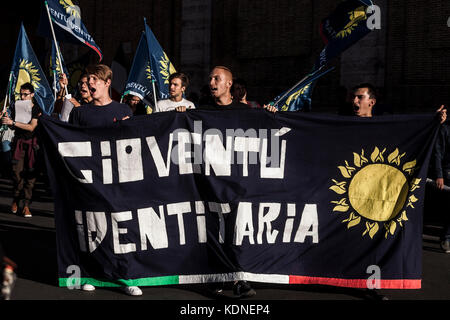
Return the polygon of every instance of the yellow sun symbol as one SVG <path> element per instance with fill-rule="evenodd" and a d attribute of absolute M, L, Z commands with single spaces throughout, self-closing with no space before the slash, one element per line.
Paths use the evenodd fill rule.
<path fill-rule="evenodd" d="M 14 92 L 16 100 L 20 99 L 20 88 L 23 84 L 27 83 L 31 83 L 35 90 L 39 87 L 39 83 L 41 79 L 39 74 L 39 70 L 33 65 L 33 63 L 23 59 L 20 60 L 18 76 Z"/>
<path fill-rule="evenodd" d="M 169 77 L 171 74 L 176 72 L 175 68 L 169 60 L 169 59 L 166 53 L 164 51 L 164 56 L 160 58 L 162 58 L 159 63 L 160 63 L 161 69 L 160 74 L 161 72 L 165 84 L 169 84 Z"/>
<path fill-rule="evenodd" d="M 353 30 L 357 27 L 360 22 L 366 20 L 367 18 L 365 8 L 362 6 L 355 10 L 348 13 L 349 15 L 350 22 L 344 27 L 342 31 L 340 31 L 337 35 L 338 38 L 343 38 L 351 34 Z"/>
<path fill-rule="evenodd" d="M 353 167 L 346 160 L 344 166 L 337 166 L 345 181 L 339 181 L 332 179 L 333 185 L 329 188 L 343 198 L 330 202 L 334 205 L 333 212 L 349 213 L 348 217 L 341 222 L 347 224 L 347 229 L 357 226 L 361 221 L 365 220 L 365 230 L 361 236 L 369 235 L 372 239 L 380 228 L 380 224 L 384 224 L 385 231 L 385 238 L 394 234 L 398 226 L 403 227 L 403 222 L 408 221 L 407 214 L 409 208 L 414 209 L 414 203 L 418 201 L 413 192 L 418 189 L 421 179 L 411 177 L 416 169 L 416 159 L 402 165 L 401 160 L 406 153 L 401 154 L 397 148 L 385 158 L 386 147 L 382 151 L 376 146 L 368 160 L 364 154 L 364 150 L 359 154 L 354 152 Z"/>
<path fill-rule="evenodd" d="M 149 61 L 145 70 L 146 71 L 147 79 L 151 80 L 152 78 L 152 72 L 150 64 L 150 63 Z"/>
<path fill-rule="evenodd" d="M 60 0 L 59 2 L 63 7 L 66 11 L 66 13 L 70 14 L 72 16 L 79 18 L 81 17 L 79 10 L 79 8 L 73 4 L 71 0 Z"/>

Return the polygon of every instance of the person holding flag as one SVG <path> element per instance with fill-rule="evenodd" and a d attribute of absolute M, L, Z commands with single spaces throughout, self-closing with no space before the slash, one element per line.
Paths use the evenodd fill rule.
<path fill-rule="evenodd" d="M 18 101 L 14 107 L 12 114 L 13 119 L 20 117 L 21 121 L 12 120 L 6 113 L 2 119 L 2 124 L 6 124 L 15 130 L 13 142 L 12 170 L 13 172 L 13 201 L 11 205 L 11 213 L 16 214 L 18 210 L 18 206 L 21 198 L 22 192 L 24 193 L 24 206 L 22 211 L 22 215 L 27 218 L 32 216 L 29 208 L 32 198 L 32 193 L 37 176 L 35 166 L 37 157 L 36 153 L 38 148 L 37 138 L 35 134 L 35 130 L 38 124 L 38 119 L 42 112 L 39 106 L 33 100 L 35 95 L 34 88 L 30 83 L 25 83 L 20 88 L 20 93 L 21 101 L 29 102 L 24 105 L 23 110 L 18 109 Z M 24 122 L 26 117 L 30 119 L 28 122 Z M 28 110 L 26 105 L 31 106 Z"/>
<path fill-rule="evenodd" d="M 55 113 L 60 115 L 60 119 L 63 121 L 68 121 L 63 117 L 65 117 L 65 113 L 63 109 L 64 104 L 66 104 L 66 108 L 72 109 L 88 103 L 92 102 L 92 98 L 89 90 L 88 83 L 88 79 L 87 74 L 82 74 L 78 82 L 77 86 L 77 90 L 75 96 L 69 96 L 65 95 L 64 87 L 68 87 L 68 80 L 66 74 L 62 73 L 60 77 L 59 82 L 61 88 L 57 95 L 54 111 Z"/>

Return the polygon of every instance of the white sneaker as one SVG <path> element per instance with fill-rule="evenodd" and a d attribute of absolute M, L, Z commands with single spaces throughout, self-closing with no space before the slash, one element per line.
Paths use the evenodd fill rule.
<path fill-rule="evenodd" d="M 135 286 L 126 286 L 128 287 L 123 287 L 123 291 L 128 295 L 133 296 L 141 296 L 143 293 L 141 289 L 139 287 Z"/>
<path fill-rule="evenodd" d="M 95 291 L 95 286 L 94 286 L 90 284 L 85 284 L 82 286 L 82 290 L 85 291 Z"/>

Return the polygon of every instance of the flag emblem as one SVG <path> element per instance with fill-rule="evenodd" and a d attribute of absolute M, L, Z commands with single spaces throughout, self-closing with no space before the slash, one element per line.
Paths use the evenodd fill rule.
<path fill-rule="evenodd" d="M 349 20 L 350 20 L 344 28 L 339 32 L 335 35 L 339 38 L 344 38 L 352 33 L 355 28 L 358 27 L 359 23 L 367 20 L 367 16 L 366 13 L 365 8 L 366 7 L 362 6 L 348 13 L 349 15 Z"/>
<path fill-rule="evenodd" d="M 174 67 L 170 61 L 166 53 L 164 51 L 160 61 L 159 62 L 161 69 L 160 68 L 160 73 L 162 76 L 163 81 L 164 79 L 164 84 L 169 84 L 169 80 L 168 80 L 171 74 L 175 73 L 176 71 Z"/>
<path fill-rule="evenodd" d="M 353 153 L 353 162 L 351 166 L 347 160 L 343 166 L 338 166 L 343 181 L 332 179 L 333 184 L 329 189 L 341 197 L 338 201 L 330 201 L 334 205 L 333 212 L 348 214 L 347 218 L 341 221 L 347 224 L 347 230 L 365 221 L 365 228 L 362 236 L 368 235 L 372 240 L 376 233 L 384 226 L 386 239 L 391 235 L 408 220 L 407 212 L 414 209 L 414 205 L 419 199 L 414 195 L 414 191 L 420 188 L 421 179 L 414 178 L 413 174 L 416 170 L 416 159 L 402 164 L 402 159 L 407 153 L 400 154 L 398 147 L 385 158 L 386 147 L 382 151 L 376 146 L 370 156 L 366 157 L 363 150 L 359 153 Z"/>
<path fill-rule="evenodd" d="M 23 84 L 27 83 L 31 83 L 36 91 L 39 87 L 41 79 L 38 68 L 31 62 L 25 59 L 21 59 L 19 65 L 18 75 L 16 84 L 14 92 L 16 101 L 20 99 L 20 88 Z"/>
<path fill-rule="evenodd" d="M 79 11 L 77 7 L 75 6 L 74 5 L 71 0 L 60 0 L 59 2 L 63 7 L 65 9 L 66 13 L 77 18 L 81 18 L 81 16 Z"/>
<path fill-rule="evenodd" d="M 148 61 L 147 66 L 145 70 L 146 71 L 147 79 L 152 80 L 153 76 L 152 69 L 151 71 L 150 61 Z"/>
<path fill-rule="evenodd" d="M 304 95 L 306 96 L 308 94 L 308 90 L 309 90 L 312 84 L 313 83 L 310 83 L 305 86 L 301 88 L 297 91 L 290 95 L 283 106 L 279 109 L 282 111 L 288 111 L 290 106 L 292 102 L 293 103 L 299 98 Z"/>

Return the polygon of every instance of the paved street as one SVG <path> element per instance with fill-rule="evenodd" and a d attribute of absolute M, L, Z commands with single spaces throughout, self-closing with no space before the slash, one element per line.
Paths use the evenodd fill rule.
<path fill-rule="evenodd" d="M 105 288 L 98 289 L 94 292 L 84 292 L 80 290 L 72 290 L 57 287 L 55 235 L 52 198 L 50 193 L 41 181 L 37 184 L 35 192 L 35 200 L 31 206 L 33 217 L 28 219 L 9 213 L 11 185 L 10 180 L 0 179 L 0 240 L 9 257 L 18 264 L 18 279 L 12 295 L 12 300 L 178 300 L 201 300 L 206 303 L 213 298 L 208 295 L 204 285 L 190 285 L 147 287 L 142 288 L 144 294 L 140 297 L 131 297 L 127 296 L 117 289 Z M 257 283 L 253 285 L 257 292 L 255 297 L 245 301 L 260 300 L 376 300 L 383 296 L 391 300 L 430 300 L 450 301 L 450 254 L 445 254 L 440 251 L 437 235 L 440 229 L 435 216 L 425 217 L 425 223 L 423 239 L 423 273 L 422 290 L 380 290 L 375 293 L 368 290 L 337 288 L 327 286 L 299 285 L 278 285 Z M 231 290 L 226 290 L 225 294 L 231 294 Z"/>

